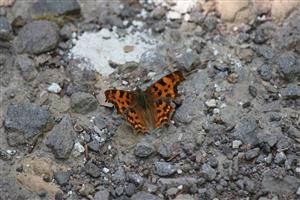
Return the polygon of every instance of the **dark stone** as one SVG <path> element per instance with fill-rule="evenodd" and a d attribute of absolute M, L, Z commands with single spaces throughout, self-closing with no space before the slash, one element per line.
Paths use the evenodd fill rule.
<path fill-rule="evenodd" d="M 298 64 L 297 63 L 296 56 L 291 52 L 286 52 L 279 56 L 278 61 L 277 61 L 279 66 L 279 70 L 283 76 L 285 78 L 289 80 L 293 79 L 293 78 L 298 76 L 296 75 L 300 73 L 300 65 Z"/>
<path fill-rule="evenodd" d="M 38 73 L 38 71 L 36 70 L 34 61 L 26 55 L 25 54 L 23 55 L 18 55 L 15 62 L 16 66 L 20 69 L 21 73 L 21 74 L 26 81 L 30 81 L 34 80 Z"/>
<path fill-rule="evenodd" d="M 86 163 L 84 168 L 86 173 L 95 178 L 99 177 L 101 174 L 100 168 L 91 161 L 88 161 L 90 162 Z"/>
<path fill-rule="evenodd" d="M 125 188 L 125 190 L 126 194 L 130 197 L 131 196 L 135 193 L 136 189 L 136 188 L 135 184 L 131 183 L 129 183 Z"/>
<path fill-rule="evenodd" d="M 254 145 L 257 144 L 258 140 L 256 131 L 257 127 L 257 123 L 255 118 L 252 116 L 248 116 L 243 118 L 238 122 L 236 129 L 235 135 L 241 140 L 245 143 Z"/>
<path fill-rule="evenodd" d="M 58 29 L 57 25 L 55 23 L 44 20 L 37 20 L 39 21 L 34 21 L 25 25 L 20 31 L 13 44 L 14 48 L 17 53 L 22 53 L 39 54 L 47 52 L 52 50 L 56 48 L 59 40 Z"/>
<path fill-rule="evenodd" d="M 54 177 L 57 182 L 60 186 L 64 186 L 67 185 L 70 177 L 71 173 L 70 171 L 59 171 L 54 173 Z"/>
<path fill-rule="evenodd" d="M 258 71 L 260 75 L 263 80 L 267 81 L 271 80 L 272 76 L 272 68 L 271 66 L 267 64 L 262 64 L 264 65 L 261 65 L 259 69 L 258 70 Z"/>
<path fill-rule="evenodd" d="M 91 141 L 93 142 L 88 143 L 88 148 L 93 151 L 98 152 L 100 148 L 100 143 L 96 140 Z"/>
<path fill-rule="evenodd" d="M 12 27 L 11 26 L 7 19 L 4 17 L 0 17 L 0 40 L 2 40 L 7 41 L 12 39 L 13 37 Z"/>
<path fill-rule="evenodd" d="M 24 135 L 25 139 L 28 139 L 33 137 L 43 132 L 50 131 L 53 126 L 54 123 L 53 118 L 50 113 L 47 109 L 30 103 L 26 104 L 14 105 L 9 106 L 6 114 L 4 124 L 6 128 L 9 132 L 12 131 L 16 132 L 14 131 L 20 132 Z"/>
<path fill-rule="evenodd" d="M 300 98 L 300 86 L 294 84 L 290 84 L 285 88 L 280 90 L 280 92 L 281 96 L 285 99 L 295 99 Z"/>
<path fill-rule="evenodd" d="M 96 98 L 92 95 L 88 93 L 80 92 L 72 94 L 71 99 L 71 107 L 73 111 L 77 113 L 86 114 L 95 110 L 96 110 L 98 104 Z"/>
<path fill-rule="evenodd" d="M 169 176 L 175 173 L 177 169 L 175 166 L 169 163 L 165 162 L 156 162 L 154 163 L 155 167 L 155 173 L 160 176 Z"/>
<path fill-rule="evenodd" d="M 50 132 L 48 137 L 46 143 L 47 146 L 52 149 L 52 151 L 57 159 L 67 159 L 69 156 L 73 148 L 75 135 L 73 130 L 73 126 L 71 122 L 71 120 L 69 116 L 65 116 L 59 124 L 55 126 L 51 132 Z"/>
<path fill-rule="evenodd" d="M 249 85 L 248 90 L 251 96 L 255 98 L 257 95 L 257 89 L 253 86 Z"/>
<path fill-rule="evenodd" d="M 245 158 L 246 160 L 250 160 L 258 156 L 260 152 L 260 148 L 256 148 L 248 150 L 245 154 Z"/>
<path fill-rule="evenodd" d="M 258 44 L 262 44 L 268 40 L 269 38 L 269 37 L 264 28 L 259 27 L 256 31 L 255 33 L 254 42 Z"/>
<path fill-rule="evenodd" d="M 60 15 L 65 14 L 79 14 L 80 12 L 80 6 L 77 1 L 78 0 L 66 0 L 62 1 L 44 0 L 39 0 L 33 4 L 33 9 L 37 16 L 38 15 L 43 15 L 56 14 Z"/>
<path fill-rule="evenodd" d="M 73 31 L 74 32 L 76 31 L 76 27 L 72 24 L 70 23 L 68 23 L 64 25 L 61 29 L 59 33 L 63 40 L 68 40 L 72 38 Z"/>
<path fill-rule="evenodd" d="M 216 17 L 206 17 L 204 21 L 204 25 L 208 32 L 212 32 L 217 26 L 218 21 Z"/>
<path fill-rule="evenodd" d="M 134 151 L 135 156 L 142 158 L 145 158 L 149 156 L 154 152 L 154 148 L 152 147 L 153 146 L 147 143 L 139 143 L 141 144 L 137 144 Z"/>
<path fill-rule="evenodd" d="M 139 192 L 135 194 L 131 197 L 131 200 L 162 200 L 161 198 L 152 194 L 144 192 L 145 191 L 140 191 L 142 192 Z"/>

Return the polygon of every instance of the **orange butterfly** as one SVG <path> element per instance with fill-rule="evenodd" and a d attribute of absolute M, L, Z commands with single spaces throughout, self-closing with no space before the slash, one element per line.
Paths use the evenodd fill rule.
<path fill-rule="evenodd" d="M 165 76 L 153 84 L 144 91 L 138 89 L 134 91 L 128 91 L 113 89 L 105 91 L 106 101 L 114 104 L 117 109 L 117 113 L 124 115 L 127 120 L 131 125 L 134 128 L 139 132 L 146 133 L 153 129 L 158 128 L 169 121 L 174 109 L 171 105 L 171 100 L 175 100 L 177 96 L 177 85 L 184 79 L 183 75 L 179 70 Z"/>

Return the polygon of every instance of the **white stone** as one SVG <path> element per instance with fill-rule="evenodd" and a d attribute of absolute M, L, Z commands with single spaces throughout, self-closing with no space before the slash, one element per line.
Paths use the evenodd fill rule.
<path fill-rule="evenodd" d="M 76 158 L 78 156 L 85 151 L 85 148 L 78 142 L 77 141 L 74 145 L 73 152 L 73 154 Z"/>
<path fill-rule="evenodd" d="M 211 107 L 216 107 L 217 105 L 217 103 L 215 99 L 211 99 L 205 102 L 205 104 L 206 106 Z"/>
<path fill-rule="evenodd" d="M 48 91 L 53 93 L 57 93 L 56 94 L 60 92 L 62 89 L 57 83 L 53 83 L 48 87 Z"/>
<path fill-rule="evenodd" d="M 169 11 L 166 16 L 167 18 L 173 20 L 182 18 L 181 17 L 181 13 L 174 11 Z"/>
<path fill-rule="evenodd" d="M 182 174 L 184 172 L 180 169 L 178 169 L 177 172 L 178 174 Z"/>
<path fill-rule="evenodd" d="M 15 150 L 6 150 L 6 152 L 10 155 L 15 155 L 17 151 Z"/>
<path fill-rule="evenodd" d="M 298 187 L 296 194 L 300 196 L 300 187 Z"/>
<path fill-rule="evenodd" d="M 238 140 L 234 140 L 232 143 L 232 147 L 233 149 L 237 149 L 241 146 L 239 145 L 242 145 L 242 141 Z"/>
<path fill-rule="evenodd" d="M 104 173 L 108 173 L 110 170 L 108 168 L 104 167 L 103 170 Z"/>

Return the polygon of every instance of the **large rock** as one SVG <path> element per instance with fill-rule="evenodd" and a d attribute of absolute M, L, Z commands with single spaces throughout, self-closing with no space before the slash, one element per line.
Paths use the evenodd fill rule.
<path fill-rule="evenodd" d="M 80 7 L 77 1 L 78 0 L 66 0 L 62 1 L 44 0 L 38 0 L 37 2 L 33 4 L 33 9 L 35 14 L 36 13 L 37 15 L 54 14 L 78 14 L 80 11 Z"/>
<path fill-rule="evenodd" d="M 9 132 L 21 133 L 24 137 L 26 139 L 32 138 L 33 137 L 41 133 L 50 130 L 53 126 L 53 122 L 54 124 L 53 118 L 50 113 L 47 109 L 30 103 L 26 104 L 14 105 L 9 106 L 6 114 L 4 123 L 6 128 Z"/>
<path fill-rule="evenodd" d="M 14 41 L 13 47 L 17 53 L 22 53 L 39 54 L 50 51 L 56 48 L 57 45 L 59 40 L 58 29 L 57 25 L 55 23 L 44 20 L 40 20 L 38 21 L 34 21 L 30 23 L 25 25 L 20 31 L 18 35 Z"/>
<path fill-rule="evenodd" d="M 60 123 L 53 128 L 48 137 L 46 143 L 47 146 L 52 149 L 52 151 L 57 159 L 64 159 L 68 158 L 73 148 L 74 142 L 74 133 L 72 124 L 70 118 L 67 116 L 65 116 Z"/>
<path fill-rule="evenodd" d="M 71 107 L 73 111 L 77 113 L 86 114 L 90 112 L 95 110 L 97 107 L 97 103 L 98 105 L 96 98 L 92 95 L 88 93 L 80 92 L 72 94 L 71 99 Z"/>

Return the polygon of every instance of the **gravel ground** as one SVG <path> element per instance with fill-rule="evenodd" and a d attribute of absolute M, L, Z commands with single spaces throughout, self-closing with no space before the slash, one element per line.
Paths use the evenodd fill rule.
<path fill-rule="evenodd" d="M 5 7 L 0 7 L 0 105 L 0 199 L 38 199 L 141 200 L 173 199 L 177 200 L 220 199 L 236 199 L 283 200 L 300 199 L 300 8 L 296 1 L 288 11 L 271 12 L 269 4 L 256 5 L 261 11 L 245 13 L 245 6 L 240 3 L 228 10 L 229 4 L 206 2 L 201 0 L 179 1 L 96 1 L 72 0 L 53 3 L 49 0 L 19 1 L 4 1 Z M 135 133 L 110 104 L 105 102 L 104 90 L 113 87 L 130 90 L 139 87 L 144 89 L 156 80 L 175 70 L 181 70 L 186 78 L 178 87 L 180 96 L 173 104 L 176 108 L 170 123 L 162 128 L 145 135 Z M 235 20 L 231 13 L 237 13 Z"/>

